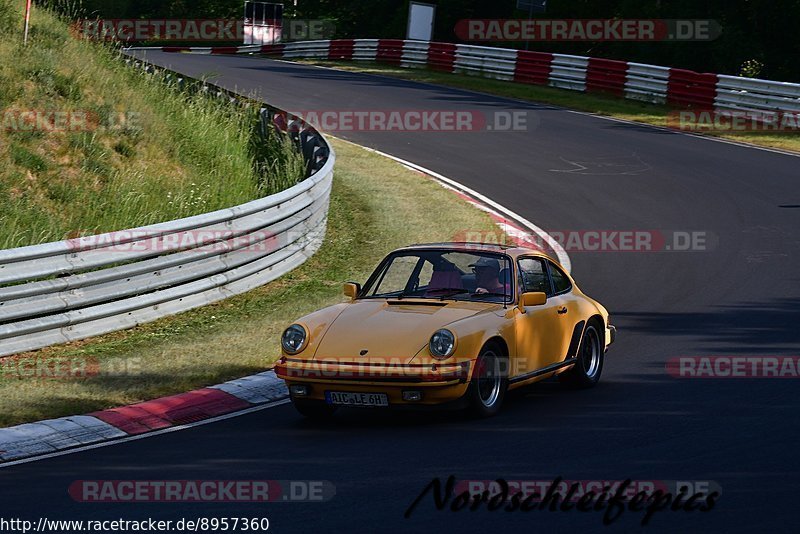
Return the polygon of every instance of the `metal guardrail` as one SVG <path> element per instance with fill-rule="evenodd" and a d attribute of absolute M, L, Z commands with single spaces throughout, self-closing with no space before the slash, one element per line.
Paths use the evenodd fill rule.
<path fill-rule="evenodd" d="M 762 80 L 758 79 L 719 75 L 718 79 L 715 106 L 719 108 L 741 110 L 785 111 L 800 112 L 800 84 Z"/>
<path fill-rule="evenodd" d="M 238 206 L 192 217 L 134 229 L 63 241 L 0 251 L 0 357 L 124 329 L 218 301 L 250 290 L 274 280 L 302 264 L 318 250 L 324 238 L 336 155 L 323 136 L 298 119 L 264 108 L 261 112 L 263 131 L 268 133 L 273 120 L 280 122 L 307 158 L 310 177 L 282 192 Z M 203 89 L 233 101 L 242 98 L 231 92 L 204 83 Z M 150 65 L 144 65 L 149 73 L 156 69 Z"/>
<path fill-rule="evenodd" d="M 430 46 L 428 42 L 418 41 L 409 41 L 403 48 L 403 57 L 401 63 L 403 66 L 410 67 L 424 66 L 428 65 L 429 50 Z M 377 44 L 375 44 L 375 51 L 377 55 Z M 358 47 L 360 48 L 364 48 L 364 44 Z M 354 52 L 355 50 L 355 42 L 354 44 Z"/>
<path fill-rule="evenodd" d="M 457 45 L 456 49 L 455 72 L 478 73 L 486 77 L 509 81 L 514 79 L 517 51 L 480 46 L 466 45 Z"/>
<path fill-rule="evenodd" d="M 627 77 L 625 82 L 624 89 L 626 98 L 644 101 L 657 104 L 665 104 L 667 100 L 668 89 L 670 73 L 671 68 L 635 63 L 628 63 Z"/>
<path fill-rule="evenodd" d="M 558 54 L 553 54 L 553 58 L 550 76 L 550 86 L 569 90 L 586 91 L 586 78 L 589 61 L 588 57 L 575 56 Z"/>
<path fill-rule="evenodd" d="M 330 46 L 330 40 L 325 40 L 323 41 L 297 42 L 288 45 L 284 45 L 285 55 L 286 59 L 297 58 L 322 58 L 327 59 Z"/>

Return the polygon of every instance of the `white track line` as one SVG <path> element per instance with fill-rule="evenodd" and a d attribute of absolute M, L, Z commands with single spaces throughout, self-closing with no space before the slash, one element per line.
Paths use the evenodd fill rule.
<path fill-rule="evenodd" d="M 571 260 L 568 254 L 557 240 L 527 219 L 476 191 L 452 179 L 419 165 L 381 151 L 342 139 L 336 138 L 342 141 L 359 147 L 392 160 L 424 174 L 428 175 L 452 188 L 462 192 L 476 199 L 506 216 L 515 220 L 539 236 L 555 253 L 560 263 L 567 272 L 571 272 Z"/>

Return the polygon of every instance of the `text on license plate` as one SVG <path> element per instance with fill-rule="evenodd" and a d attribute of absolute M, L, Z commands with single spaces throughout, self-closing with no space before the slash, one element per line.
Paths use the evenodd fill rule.
<path fill-rule="evenodd" d="M 375 407 L 384 407 L 389 405 L 387 395 L 380 393 L 364 393 L 342 392 L 336 392 L 326 391 L 326 401 L 328 404 L 341 405 Z"/>

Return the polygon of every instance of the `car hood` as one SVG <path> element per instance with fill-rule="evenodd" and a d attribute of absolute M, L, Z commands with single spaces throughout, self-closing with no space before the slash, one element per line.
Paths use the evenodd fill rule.
<path fill-rule="evenodd" d="M 410 362 L 419 351 L 427 345 L 431 336 L 436 330 L 456 321 L 481 313 L 503 308 L 500 304 L 462 301 L 411 300 L 395 301 L 362 299 L 350 303 L 335 320 L 323 337 L 314 355 L 314 360 L 367 362 L 372 361 L 390 362 L 399 364 Z"/>

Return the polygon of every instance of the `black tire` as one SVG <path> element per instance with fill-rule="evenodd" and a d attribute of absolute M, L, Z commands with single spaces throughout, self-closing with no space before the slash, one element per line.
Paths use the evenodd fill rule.
<path fill-rule="evenodd" d="M 498 413 L 502 405 L 508 386 L 507 359 L 495 345 L 487 345 L 482 350 L 476 362 L 476 366 L 467 394 L 470 415 L 482 418 L 493 416 Z"/>
<path fill-rule="evenodd" d="M 313 400 L 306 400 L 296 399 L 292 398 L 292 403 L 296 410 L 305 417 L 316 420 L 326 420 L 331 418 L 338 407 L 329 405 L 323 401 Z"/>
<path fill-rule="evenodd" d="M 589 388 L 595 386 L 599 380 L 602 372 L 604 361 L 605 346 L 601 339 L 597 324 L 593 322 L 588 325 L 584 331 L 578 350 L 578 360 L 570 370 L 557 376 L 560 381 L 567 386 L 577 388 Z"/>

